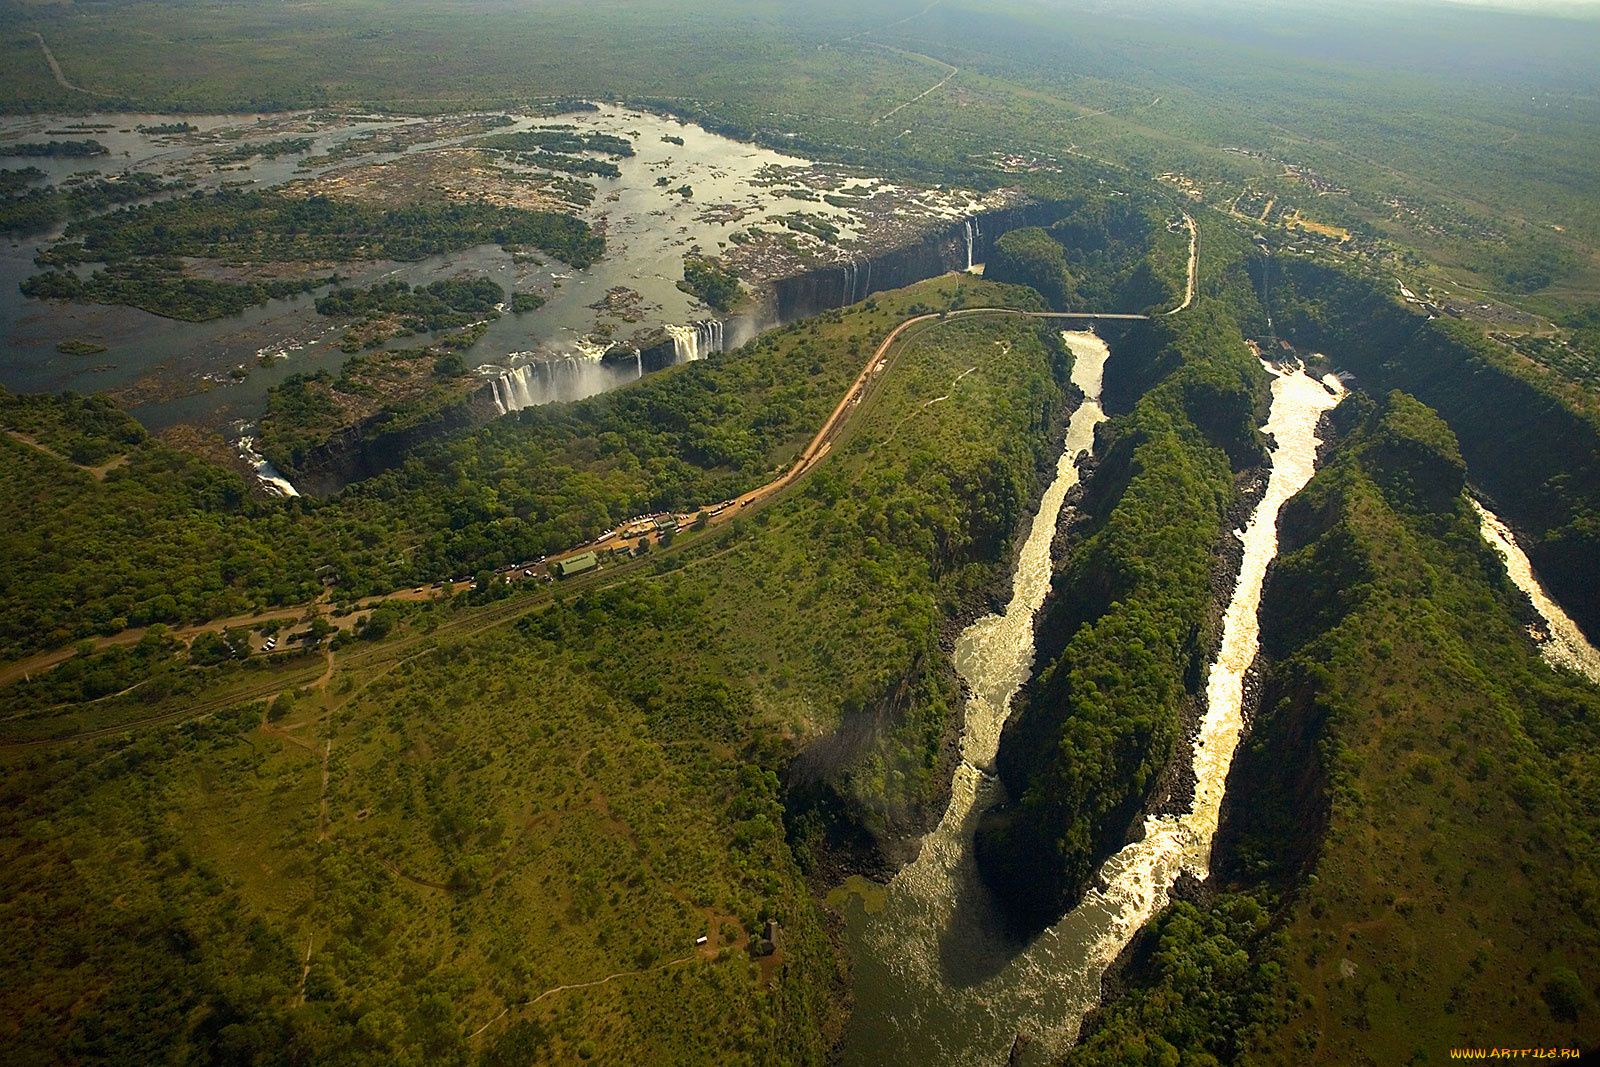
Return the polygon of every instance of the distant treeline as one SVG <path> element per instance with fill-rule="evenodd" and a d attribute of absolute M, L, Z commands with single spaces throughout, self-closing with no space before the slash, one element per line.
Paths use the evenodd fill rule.
<path fill-rule="evenodd" d="M 221 164 L 245 161 L 253 158 L 272 159 L 282 155 L 304 154 L 310 151 L 314 141 L 309 137 L 298 137 L 270 141 L 241 144 L 212 156 L 213 162 Z"/>
<path fill-rule="evenodd" d="M 477 147 L 510 152 L 553 152 L 571 154 L 590 152 L 626 158 L 636 154 L 630 139 L 600 132 L 580 133 L 572 126 L 558 126 L 534 130 L 490 135 L 473 142 Z"/>
<path fill-rule="evenodd" d="M 470 203 L 445 203 L 392 209 L 319 197 L 297 199 L 274 193 L 226 190 L 143 205 L 74 222 L 67 229 L 64 240 L 39 254 L 38 263 L 63 267 L 100 261 L 108 266 L 85 282 L 70 272 L 52 270 L 25 280 L 22 291 L 31 296 L 129 304 L 176 318 L 214 318 L 280 295 L 326 284 L 321 280 L 237 285 L 186 278 L 177 257 L 269 262 L 340 261 L 385 258 L 407 261 L 487 243 L 534 247 L 579 268 L 592 264 L 604 251 L 604 240 L 579 219 L 557 213 Z"/>
<path fill-rule="evenodd" d="M 135 307 L 166 317 L 188 321 L 206 321 L 234 314 L 271 300 L 309 292 L 331 283 L 331 276 L 265 282 L 233 283 L 187 277 L 177 261 L 139 260 L 115 264 L 95 273 L 86 281 L 70 271 L 48 271 L 30 277 L 20 284 L 23 295 L 41 299 L 58 299 Z"/>
<path fill-rule="evenodd" d="M 581 268 L 592 264 L 604 250 L 604 241 L 581 220 L 557 213 L 454 202 L 391 208 L 318 196 L 298 198 L 274 192 L 225 190 L 133 208 L 77 222 L 68 228 L 65 241 L 48 251 L 49 262 L 119 262 L 149 256 L 188 256 L 266 261 L 342 260 L 386 258 L 410 261 L 483 243 L 530 245 Z"/>
<path fill-rule="evenodd" d="M 316 309 L 321 315 L 351 317 L 382 313 L 400 314 L 410 329 L 420 332 L 460 327 L 488 315 L 497 315 L 496 306 L 505 300 L 505 290 L 490 278 L 482 276 L 472 279 L 443 280 L 413 289 L 405 281 L 390 281 L 362 289 L 342 287 L 316 301 Z"/>

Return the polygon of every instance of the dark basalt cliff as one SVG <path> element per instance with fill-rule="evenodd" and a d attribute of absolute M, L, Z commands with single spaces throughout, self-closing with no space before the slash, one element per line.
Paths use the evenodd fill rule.
<path fill-rule="evenodd" d="M 400 464 L 413 449 L 436 436 L 469 428 L 496 416 L 493 393 L 486 387 L 424 417 L 407 419 L 397 411 L 385 410 L 344 429 L 308 452 L 299 464 L 285 469 L 299 492 L 312 495 L 330 495 L 352 482 L 371 477 Z"/>
<path fill-rule="evenodd" d="M 871 293 L 898 288 L 952 271 L 964 270 L 972 264 L 984 262 L 996 239 L 1012 229 L 1048 223 L 1060 215 L 1061 207 L 1053 203 L 1032 202 L 978 214 L 973 219 L 952 221 L 947 227 L 933 231 L 914 244 L 861 257 L 847 257 L 840 262 L 772 282 L 759 317 L 765 325 L 785 323 L 866 299 Z"/>

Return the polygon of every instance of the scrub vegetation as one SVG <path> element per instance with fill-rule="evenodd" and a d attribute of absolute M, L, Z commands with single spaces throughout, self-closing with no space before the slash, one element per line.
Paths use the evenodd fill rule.
<path fill-rule="evenodd" d="M 1254 731 L 1235 762 L 1219 847 L 1221 897 L 1211 904 L 1177 904 L 1154 919 L 1131 958 L 1135 990 L 1113 1003 L 1069 1064 L 1124 1063 L 1140 1055 L 1177 1062 L 1274 1063 L 1295 1059 L 1406 1061 L 1464 1044 L 1490 1047 L 1504 1029 L 1539 1033 L 1553 1046 L 1580 1047 L 1592 1040 L 1594 1009 L 1583 978 L 1600 962 L 1592 794 L 1600 697 L 1593 686 L 1545 665 L 1525 633 L 1528 608 L 1477 531 L 1477 517 L 1463 493 L 1465 466 L 1446 424 L 1416 400 L 1396 392 L 1377 405 L 1358 393 L 1337 409 L 1338 457 L 1284 509 L 1280 557 L 1269 572 L 1262 608 L 1264 649 L 1274 661 Z"/>
<path fill-rule="evenodd" d="M 1600 22 L 1471 8 L 1326 11 L 1133 3 L 1072 11 L 1030 0 L 781 5 L 615 0 L 510 5 L 339 0 L 325 7 L 197 0 L 184 4 L 12 4 L 0 12 L 0 111 L 457 115 L 463 156 L 548 170 L 496 203 L 395 194 L 380 205 L 280 189 L 186 189 L 184 175 L 108 174 L 113 125 L 36 126 L 0 146 L 0 230 L 54 234 L 22 292 L 203 321 L 324 287 L 317 310 L 351 320 L 347 351 L 428 330 L 460 333 L 285 381 L 272 392 L 255 447 L 295 479 L 361 456 L 331 496 L 269 499 L 207 440 L 152 436 L 103 397 L 0 395 L 0 709 L 0 1043 L 8 1063 L 826 1063 L 848 1012 L 848 970 L 817 890 L 852 872 L 887 876 L 945 805 L 961 698 L 948 640 L 995 596 L 1067 410 L 1070 354 L 1041 319 L 946 313 L 982 306 L 1151 313 L 1150 321 L 1109 323 L 1103 426 L 1039 628 L 1036 669 L 1002 738 L 997 768 L 1013 801 L 981 818 L 979 868 L 1020 932 L 1035 932 L 1073 905 L 1143 813 L 1181 793 L 1183 735 L 1213 650 L 1232 517 L 1261 458 L 1266 376 L 1248 345 L 1354 375 L 1354 394 L 1331 415 L 1328 463 L 1281 515 L 1282 545 L 1264 591 L 1261 707 L 1233 767 L 1211 878 L 1151 920 L 1068 1064 L 1424 1063 L 1462 1045 L 1593 1048 L 1600 1036 L 1597 690 L 1539 660 L 1524 603 L 1479 535 L 1468 486 L 1514 526 L 1545 583 L 1591 633 L 1600 628 L 1599 147 L 1592 121 Z M 586 268 L 605 254 L 605 237 L 574 215 L 508 203 L 589 204 L 633 141 L 556 126 L 506 133 L 514 115 L 558 115 L 588 98 L 622 102 L 894 183 L 1019 192 L 1047 203 L 1039 225 L 995 237 L 984 278 L 957 274 L 873 297 L 603 395 L 477 423 L 464 350 L 507 294 L 487 279 L 337 288 L 342 263 L 419 259 L 491 243 Z M 803 479 L 749 508 L 699 521 L 560 583 L 505 582 L 495 569 L 576 547 L 635 515 L 703 510 L 769 482 L 794 463 L 885 336 L 922 314 L 848 403 L 851 419 Z M 292 154 L 303 172 L 421 143 L 374 131 L 313 155 L 314 136 L 220 144 L 212 164 Z M 721 315 L 747 297 L 717 251 L 684 245 L 681 287 Z M 1188 243 L 1187 214 L 1201 234 L 1196 302 L 1181 313 Z M 112 338 L 89 326 L 49 358 L 88 358 Z M 795 215 L 786 225 L 831 245 L 848 238 L 833 224 Z M 186 138 L 203 131 L 175 120 L 139 132 Z"/>
<path fill-rule="evenodd" d="M 942 787 L 934 771 L 956 689 L 938 641 L 963 604 L 999 577 L 1048 450 L 1069 356 L 1030 320 L 983 317 L 930 324 L 901 348 L 822 468 L 773 504 L 569 587 L 531 596 L 491 582 L 479 593 L 384 609 L 328 653 L 216 658 L 209 646 L 179 667 L 160 627 L 129 649 L 87 654 L 48 684 L 13 683 L 9 697 L 24 713 L 6 725 L 6 926 L 33 931 L 7 947 L 8 1044 L 26 1058 L 52 1059 L 64 1039 L 82 1059 L 130 1049 L 150 1057 L 254 1049 L 284 1060 L 465 1062 L 569 1055 L 726 1062 L 821 1061 L 839 1019 L 837 962 L 800 869 L 849 820 L 860 834 L 888 834 L 922 820 Z M 818 398 L 835 398 L 886 324 L 905 316 L 882 305 L 833 313 L 763 339 L 770 359 L 814 362 Z M 733 382 L 767 368 L 748 351 L 699 362 L 565 414 Z M 199 545 L 267 535 L 280 522 L 301 542 L 308 516 L 283 503 L 228 513 L 232 538 L 188 524 Z M 809 833 L 795 849 L 785 836 L 784 783 L 797 746 L 841 735 L 787 801 Z M 943 280 L 886 298 L 922 302 L 1005 297 L 987 282 Z M 36 426 L 55 418 L 62 444 L 81 414 L 27 406 Z M 797 438 L 818 425 L 825 408 L 798 397 Z M 769 918 L 780 924 L 774 956 L 749 954 Z M 133 463 L 101 486 L 142 481 Z"/>

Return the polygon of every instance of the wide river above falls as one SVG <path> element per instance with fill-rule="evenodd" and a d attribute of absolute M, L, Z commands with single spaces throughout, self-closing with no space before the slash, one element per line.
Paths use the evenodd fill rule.
<path fill-rule="evenodd" d="M 1006 613 L 979 619 L 957 641 L 956 666 L 970 686 L 960 764 L 945 817 L 924 840 L 921 855 L 885 888 L 854 878 L 831 899 L 844 915 L 855 968 L 855 1009 L 845 1038 L 843 1061 L 850 1065 L 912 1065 L 926 1067 L 1004 1064 L 1018 1034 L 1028 1038 L 1022 1062 L 1041 1063 L 1070 1045 L 1086 1011 L 1098 1003 L 1102 973 L 1141 925 L 1167 900 L 1167 890 L 1182 869 L 1205 877 L 1226 777 L 1241 726 L 1242 682 L 1258 646 L 1257 608 L 1266 567 L 1276 552 L 1277 511 L 1314 473 L 1317 421 L 1338 399 L 1332 390 L 1302 373 L 1274 373 L 1272 410 L 1266 429 L 1276 441 L 1268 490 L 1241 536 L 1245 548 L 1241 574 L 1226 616 L 1222 647 L 1207 684 L 1208 709 L 1193 753 L 1197 780 L 1195 806 L 1182 816 L 1152 817 L 1142 838 L 1107 861 L 1101 872 L 1104 890 L 1091 889 L 1080 906 L 1026 946 L 1007 939 L 977 874 L 970 844 L 979 813 L 1000 799 L 1001 785 L 989 772 L 1012 698 L 1032 670 L 1033 617 L 1050 585 L 1049 546 L 1066 491 L 1077 482 L 1075 456 L 1092 442 L 1094 424 L 1104 419 L 1096 402 L 1107 349 L 1094 334 L 1066 334 L 1076 359 L 1072 380 L 1090 397 L 1073 417 L 1061 460 L 1020 556 Z"/>
<path fill-rule="evenodd" d="M 575 269 L 546 255 L 516 256 L 490 244 L 408 262 L 376 261 L 289 265 L 319 278 L 337 271 L 352 285 L 402 280 L 416 287 L 448 278 L 487 276 L 507 291 L 537 292 L 546 302 L 535 312 L 501 315 L 467 354 L 469 363 L 503 367 L 534 360 L 594 359 L 607 342 L 703 319 L 713 313 L 679 288 L 686 253 L 735 254 L 757 230 L 792 248 L 795 271 L 815 261 L 848 265 L 872 243 L 903 241 L 931 226 L 951 223 L 999 201 L 953 187 L 913 188 L 735 140 L 670 117 L 602 103 L 589 110 L 549 116 L 506 116 L 503 125 L 473 129 L 470 115 L 410 119 L 329 112 L 206 116 L 116 115 L 0 117 L 0 144 L 86 138 L 100 140 L 108 154 L 84 158 L 5 157 L 0 167 L 37 166 L 52 183 L 82 172 L 110 177 L 129 172 L 188 181 L 203 193 L 234 186 L 357 199 L 392 207 L 386 188 L 433 200 L 470 193 L 486 202 L 549 208 L 534 167 L 472 155 L 477 138 L 555 126 L 627 139 L 634 154 L 613 159 L 619 177 L 589 177 L 594 202 L 568 208 L 607 237 L 607 254 L 589 268 Z M 276 300 L 221 319 L 195 323 L 164 318 L 137 309 L 24 298 L 18 285 L 39 269 L 33 257 L 63 235 L 59 225 L 46 233 L 0 236 L 0 385 L 18 392 L 108 391 L 150 429 L 190 422 L 215 427 L 260 415 L 268 389 L 295 372 L 336 371 L 349 356 L 338 347 L 347 320 L 318 315 L 313 294 Z M 633 380 L 629 373 L 585 376 L 579 388 L 540 399 L 571 399 Z M 306 151 L 264 157 L 244 150 L 289 141 L 292 134 L 308 143 Z M 60 353 L 55 345 L 71 339 L 103 345 L 108 350 L 89 356 Z M 192 273 L 248 273 L 248 266 L 195 262 Z M 804 226 L 834 230 L 830 244 L 805 231 Z M 729 349 L 749 338 L 734 328 L 724 340 Z M 423 340 L 401 337 L 384 347 L 415 347 Z"/>

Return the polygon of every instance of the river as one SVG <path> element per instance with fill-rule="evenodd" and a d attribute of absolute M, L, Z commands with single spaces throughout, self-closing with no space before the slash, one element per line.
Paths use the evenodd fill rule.
<path fill-rule="evenodd" d="M 548 197 L 528 182 L 536 169 L 501 160 L 490 163 L 462 151 L 475 137 L 559 125 L 626 138 L 634 155 L 614 160 L 620 177 L 591 177 L 594 201 L 571 210 L 607 237 L 607 255 L 586 269 L 574 269 L 546 255 L 516 256 L 490 244 L 406 263 L 378 261 L 296 266 L 320 277 L 336 269 L 354 285 L 397 279 L 416 286 L 447 278 L 486 275 L 507 291 L 537 292 L 546 299 L 541 309 L 493 321 L 467 358 L 493 369 L 539 359 L 574 359 L 664 326 L 689 324 L 711 313 L 678 287 L 687 253 L 753 258 L 783 273 L 837 261 L 844 269 L 867 250 L 995 205 L 1003 199 L 958 189 L 910 187 L 734 140 L 677 119 L 607 104 L 588 111 L 549 116 L 513 115 L 509 125 L 480 129 L 471 115 L 409 119 L 330 112 L 197 116 L 123 115 L 0 117 L 0 150 L 9 142 L 93 136 L 110 154 L 85 158 L 4 157 L 0 167 L 37 166 L 51 183 L 83 171 L 108 176 L 132 172 L 189 180 L 204 192 L 235 185 L 380 202 L 471 196 L 489 202 L 549 208 Z M 267 390 L 295 372 L 336 371 L 348 356 L 338 348 L 345 320 L 320 317 L 310 295 L 277 300 L 207 323 L 178 322 L 135 309 L 24 299 L 17 286 L 38 269 L 34 256 L 62 235 L 60 226 L 47 233 L 0 236 L 0 385 L 23 392 L 108 390 L 150 429 L 189 422 L 219 428 L 260 415 Z M 309 139 L 309 152 L 242 159 L 229 154 L 242 146 L 270 144 L 293 134 Z M 91 357 L 61 353 L 54 346 L 71 338 L 104 344 L 109 350 Z M 637 373 L 604 374 L 562 399 L 635 380 Z M 221 264 L 191 263 L 199 274 L 246 270 Z M 748 325 L 724 338 L 729 349 L 747 340 Z M 182 134 L 156 131 L 179 121 L 194 128 Z M 814 237 L 805 228 L 834 230 L 831 244 Z M 385 347 L 417 346 L 412 338 L 394 340 Z"/>
<path fill-rule="evenodd" d="M 1222 646 L 1207 682 L 1208 709 L 1193 753 L 1197 778 L 1195 804 L 1187 814 L 1147 819 L 1144 837 L 1108 860 L 1101 871 L 1103 890 L 1091 888 L 1081 905 L 1024 947 L 1009 940 L 977 875 L 971 845 L 978 814 L 1000 799 L 1001 784 L 989 773 L 1012 698 L 1032 668 L 1034 615 L 1050 585 L 1049 545 L 1064 494 L 1078 480 L 1073 460 L 1103 417 L 1096 403 L 1107 349 L 1093 334 L 1066 334 L 1076 359 L 1073 380 L 1090 397 L 1073 417 L 1055 481 L 1047 491 L 1019 560 L 1011 601 L 1003 615 L 983 617 L 962 633 L 955 651 L 956 666 L 971 687 L 959 766 L 945 817 L 925 839 L 920 857 L 884 887 L 854 878 L 829 899 L 843 913 L 856 972 L 854 1010 L 842 1047 L 846 1065 L 1002 1065 L 1018 1033 L 1029 1039 L 1021 1060 L 1041 1064 L 1070 1046 L 1086 1011 L 1098 1003 L 1103 972 L 1146 920 L 1167 902 L 1167 890 L 1182 869 L 1205 877 L 1225 782 L 1240 732 L 1243 677 L 1258 648 L 1257 610 L 1265 569 L 1277 550 L 1277 511 L 1314 473 L 1317 421 L 1339 396 L 1303 373 L 1273 373 L 1271 414 L 1265 428 L 1275 439 L 1269 484 L 1246 529 L 1240 578 L 1225 618 Z"/>
<path fill-rule="evenodd" d="M 1510 530 L 1495 514 L 1473 501 L 1480 518 L 1480 526 L 1483 536 L 1499 553 L 1505 562 L 1508 575 L 1514 584 L 1528 596 L 1545 624 L 1545 635 L 1538 637 L 1543 657 L 1552 664 L 1575 671 L 1600 685 L 1600 652 L 1586 638 L 1580 629 L 1546 593 L 1534 575 L 1531 564 Z"/>

